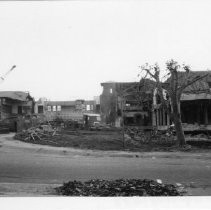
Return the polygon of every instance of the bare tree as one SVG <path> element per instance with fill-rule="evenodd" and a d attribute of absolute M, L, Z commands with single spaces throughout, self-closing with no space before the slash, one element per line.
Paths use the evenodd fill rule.
<path fill-rule="evenodd" d="M 145 73 L 145 78 L 149 77 L 155 81 L 155 86 L 161 99 L 161 104 L 163 107 L 167 112 L 174 124 L 176 132 L 177 139 L 179 143 L 180 146 L 182 147 L 186 144 L 185 139 L 184 132 L 182 126 L 181 116 L 180 109 L 180 102 L 181 96 L 183 92 L 186 88 L 190 86 L 194 83 L 204 78 L 209 74 L 207 74 L 200 76 L 194 76 L 191 73 L 190 67 L 185 65 L 181 67 L 176 61 L 172 60 L 171 60 L 166 63 L 167 70 L 167 74 L 163 77 L 166 78 L 168 77 L 167 82 L 165 89 L 169 97 L 169 101 L 165 99 L 163 93 L 164 89 L 162 80 L 161 75 L 161 71 L 158 65 L 159 64 L 152 65 L 148 65 L 148 64 L 141 66 L 141 70 Z M 181 75 L 181 70 L 183 70 L 183 72 Z"/>

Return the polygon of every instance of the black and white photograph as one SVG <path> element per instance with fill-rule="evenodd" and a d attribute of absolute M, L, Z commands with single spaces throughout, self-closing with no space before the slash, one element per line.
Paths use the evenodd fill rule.
<path fill-rule="evenodd" d="M 125 210 L 140 209 L 140 204 L 145 204 L 144 209 L 211 209 L 211 203 L 211 40 L 211 1 L 183 0 L 126 0 L 122 1 L 112 0 L 20 1 L 0 1 L 0 203 L 1 209 L 56 209 L 60 210 L 73 209 L 88 209 Z"/>

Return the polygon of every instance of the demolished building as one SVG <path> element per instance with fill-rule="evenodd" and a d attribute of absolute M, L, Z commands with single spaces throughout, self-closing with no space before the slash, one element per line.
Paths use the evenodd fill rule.
<path fill-rule="evenodd" d="M 11 130 L 16 131 L 17 129 L 17 123 L 21 117 L 33 114 L 34 112 L 34 100 L 28 92 L 18 91 L 0 91 L 0 118 L 1 122 L 5 123 L 9 126 Z"/>
<path fill-rule="evenodd" d="M 34 100 L 30 95 L 28 92 L 14 91 L 0 91 L 0 119 L 4 119 L 13 116 L 25 114 L 32 114 L 34 111 Z"/>
<path fill-rule="evenodd" d="M 112 124 L 112 125 L 117 127 L 121 127 L 122 122 L 121 121 L 122 115 L 124 120 L 124 124 L 127 126 L 134 126 L 151 127 L 152 125 L 151 107 L 152 103 L 152 96 L 154 85 L 154 81 L 147 79 L 145 79 L 139 82 L 109 82 L 101 83 L 102 88 L 103 86 L 103 91 L 100 97 L 101 108 L 101 112 L 102 120 L 106 123 Z"/>
<path fill-rule="evenodd" d="M 182 122 L 183 129 L 185 132 L 202 131 L 211 131 L 211 73 L 208 71 L 194 71 L 190 73 L 190 77 L 202 76 L 206 74 L 208 75 L 202 79 L 185 88 L 181 96 L 180 105 L 181 118 Z M 152 116 L 153 126 L 156 126 L 160 130 L 166 130 L 172 123 L 171 119 L 165 110 L 159 105 L 161 104 L 156 90 L 154 90 L 153 101 L 153 107 Z M 183 74 L 185 72 L 179 72 L 179 76 L 180 78 L 179 82 L 182 83 L 185 78 Z M 168 86 L 168 79 L 164 84 L 164 89 L 167 84 Z"/>
<path fill-rule="evenodd" d="M 122 111 L 123 113 L 124 123 L 129 126 L 150 127 L 155 127 L 159 130 L 167 130 L 172 123 L 172 121 L 166 110 L 161 105 L 161 101 L 154 83 L 153 81 L 144 79 L 141 86 L 141 82 L 132 82 L 128 83 L 120 82 L 109 82 L 101 83 L 103 91 L 100 97 L 101 105 L 101 110 L 102 120 L 117 127 L 121 127 L 121 123 Z M 193 77 L 202 76 L 206 74 L 207 76 L 200 80 L 185 88 L 182 94 L 180 102 L 180 107 L 182 123 L 184 131 L 211 131 L 211 73 L 208 71 L 195 71 L 190 73 L 190 78 Z M 184 82 L 184 72 L 179 72 L 180 83 Z M 165 94 L 165 87 L 169 86 L 168 80 L 166 80 L 162 85 Z"/>

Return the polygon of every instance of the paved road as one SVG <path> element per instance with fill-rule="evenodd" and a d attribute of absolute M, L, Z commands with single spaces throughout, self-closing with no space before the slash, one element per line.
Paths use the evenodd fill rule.
<path fill-rule="evenodd" d="M 207 195 L 211 195 L 211 155 L 209 152 L 199 153 L 185 153 L 181 152 L 173 153 L 162 152 L 146 153 L 114 152 L 115 151 L 106 152 L 70 149 L 64 148 L 58 148 L 39 145 L 35 145 L 21 142 L 12 139 L 12 134 L 0 135 L 0 194 L 5 195 L 13 195 L 42 194 L 48 194 L 46 187 L 57 185 L 69 180 L 84 180 L 97 178 L 104 179 L 129 178 L 138 178 L 161 179 L 165 183 L 180 183 L 190 185 L 189 192 L 195 195 L 200 194 Z"/>

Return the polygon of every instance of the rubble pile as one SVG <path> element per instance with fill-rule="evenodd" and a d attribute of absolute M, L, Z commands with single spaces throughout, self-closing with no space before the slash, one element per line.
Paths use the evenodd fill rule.
<path fill-rule="evenodd" d="M 70 181 L 63 184 L 63 186 L 55 188 L 57 193 L 60 195 L 73 196 L 97 196 L 101 197 L 112 196 L 179 196 L 183 194 L 178 190 L 176 186 L 169 184 L 165 184 L 159 183 L 153 180 L 143 179 L 122 179 L 107 181 L 109 180 L 102 180 L 96 179 L 94 180 L 90 180 L 85 182 L 75 181 Z"/>
<path fill-rule="evenodd" d="M 176 142 L 176 138 L 174 133 L 170 129 L 166 131 L 160 132 L 162 131 L 146 130 L 148 131 L 141 130 L 137 128 L 126 128 L 125 131 L 125 140 L 135 145 L 141 145 L 143 146 L 144 144 L 148 145 L 161 146 L 170 147 L 175 146 Z"/>
<path fill-rule="evenodd" d="M 26 130 L 21 131 L 23 132 L 19 132 L 15 135 L 15 139 L 23 140 L 26 141 L 30 141 L 43 140 L 43 139 L 51 137 L 57 135 L 58 128 L 53 128 L 50 124 L 48 125 L 40 125 L 36 127 L 32 127 Z"/>

